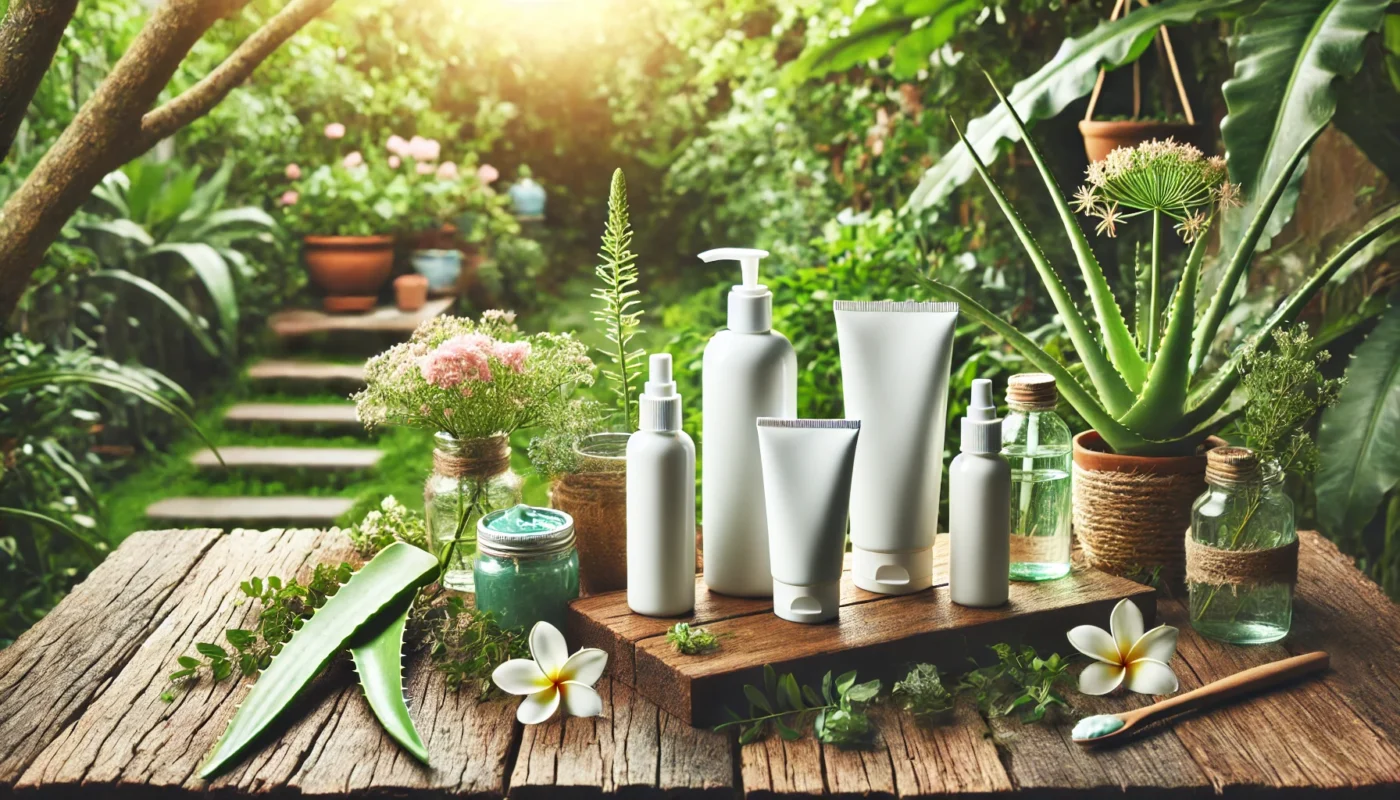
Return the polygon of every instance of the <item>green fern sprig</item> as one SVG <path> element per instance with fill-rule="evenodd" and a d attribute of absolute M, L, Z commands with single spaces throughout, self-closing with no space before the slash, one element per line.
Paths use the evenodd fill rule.
<path fill-rule="evenodd" d="M 601 370 L 604 377 L 611 382 L 627 431 L 635 430 L 637 421 L 637 401 L 645 351 L 641 349 L 629 349 L 640 328 L 639 292 L 633 288 L 638 281 L 637 255 L 630 250 L 633 234 L 629 220 L 625 179 L 621 168 L 613 173 L 608 207 L 609 211 L 599 256 L 602 261 L 594 270 L 602 285 L 593 291 L 592 297 L 602 302 L 602 308 L 594 311 L 594 318 L 601 326 L 609 346 L 599 350 L 613 366 Z"/>

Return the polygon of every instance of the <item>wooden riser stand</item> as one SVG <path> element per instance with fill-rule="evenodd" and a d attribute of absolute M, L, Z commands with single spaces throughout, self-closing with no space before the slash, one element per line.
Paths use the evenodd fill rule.
<path fill-rule="evenodd" d="M 934 556 L 934 588 L 906 596 L 881 596 L 856 588 L 847 573 L 842 582 L 842 604 L 839 622 L 818 625 L 790 623 L 772 615 L 769 600 L 726 597 L 707 591 L 698 576 L 696 613 L 685 617 L 661 619 L 635 615 L 627 609 L 625 591 L 577 599 L 570 608 L 569 639 L 573 646 L 596 647 L 609 653 L 608 674 L 693 726 L 709 726 L 724 720 L 724 706 L 743 712 L 742 684 L 762 684 L 762 667 L 768 663 L 780 672 L 793 672 L 801 682 L 817 685 L 825 672 L 859 671 L 861 680 L 878 678 L 888 683 L 901 677 L 912 663 L 928 662 L 955 673 L 967 670 L 970 657 L 984 664 L 992 655 L 986 646 L 1001 642 L 1032 644 L 1044 652 L 1071 653 L 1065 633 L 1079 623 L 1107 628 L 1111 609 L 1122 598 L 1134 600 L 1150 628 L 1156 616 L 1155 589 L 1078 565 L 1065 579 L 1043 583 L 1012 583 L 1010 603 L 999 609 L 973 609 L 952 604 L 947 590 L 948 536 L 938 536 Z M 666 630 L 679 620 L 704 627 L 723 638 L 717 652 L 699 656 L 679 655 L 665 639 Z"/>

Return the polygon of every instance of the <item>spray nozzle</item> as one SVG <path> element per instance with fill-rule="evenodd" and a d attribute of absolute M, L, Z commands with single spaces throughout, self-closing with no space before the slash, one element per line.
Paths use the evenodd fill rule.
<path fill-rule="evenodd" d="M 667 353 L 656 353 L 649 356 L 649 378 L 644 387 L 645 394 L 652 397 L 671 397 L 676 396 L 676 385 L 673 380 L 672 363 L 672 356 Z"/>
<path fill-rule="evenodd" d="M 1001 446 L 1001 421 L 996 419 L 996 408 L 992 399 L 992 382 L 988 379 L 973 379 L 971 389 L 971 397 L 966 416 L 962 421 L 962 452 L 986 454 L 998 452 Z"/>
<path fill-rule="evenodd" d="M 765 250 L 749 248 L 717 248 L 700 253 L 699 258 L 708 263 L 719 260 L 736 260 L 740 263 L 742 274 L 742 285 L 747 288 L 759 287 L 758 280 L 759 261 L 763 258 L 768 256 L 769 252 Z"/>

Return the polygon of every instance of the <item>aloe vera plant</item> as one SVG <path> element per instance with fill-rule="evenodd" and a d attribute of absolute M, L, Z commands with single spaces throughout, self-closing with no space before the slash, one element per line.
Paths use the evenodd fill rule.
<path fill-rule="evenodd" d="M 357 573 L 311 617 L 264 670 L 198 773 L 205 779 L 222 772 L 280 717 L 334 655 L 346 648 L 371 621 L 385 622 L 384 610 L 405 607 L 417 590 L 437 578 L 439 561 L 430 553 L 402 542 L 386 547 Z M 361 671 L 362 681 L 370 681 L 365 693 L 382 698 L 397 691 L 402 703 L 401 686 L 385 686 L 386 669 L 376 668 L 371 672 Z M 379 651 L 378 640 L 393 637 L 389 630 L 396 622 L 372 637 L 365 647 Z M 385 723 L 394 736 L 393 723 Z"/>
<path fill-rule="evenodd" d="M 387 609 L 380 615 L 391 619 L 382 627 L 366 626 L 350 644 L 350 651 L 361 686 L 373 712 L 390 736 L 416 758 L 425 764 L 429 761 L 427 750 L 410 717 L 403 693 L 402 656 L 405 632 L 413 597 L 410 592 L 395 606 Z"/>
<path fill-rule="evenodd" d="M 1051 196 L 1078 263 L 1096 323 L 1096 333 L 974 149 L 963 139 L 975 168 L 1007 218 L 1044 284 L 1092 384 L 1084 387 L 1056 360 L 1001 318 L 959 290 L 934 279 L 924 279 L 938 298 L 958 302 L 963 312 L 999 334 L 1039 369 L 1054 376 L 1063 395 L 1116 453 L 1143 455 L 1187 454 L 1230 415 L 1229 400 L 1239 382 L 1245 354 L 1268 345 L 1273 330 L 1296 317 L 1312 296 L 1355 254 L 1400 221 L 1400 205 L 1385 209 L 1280 303 L 1268 317 L 1217 369 L 1207 369 L 1209 354 L 1270 217 L 1318 133 L 1314 132 L 1295 149 L 1270 186 L 1258 188 L 1247 200 L 1255 212 L 1234 250 L 1222 254 L 1220 278 L 1211 292 L 1201 282 L 1207 235 L 1221 208 L 1237 200 L 1237 191 L 1224 178 L 1224 166 L 1181 144 L 1152 142 L 1130 151 L 1122 150 L 1090 168 L 1089 183 L 1075 198 L 1081 211 L 1099 217 L 1099 232 L 1113 235 L 1126 218 L 1149 217 L 1151 226 L 1150 262 L 1136 292 L 1137 331 L 1131 331 L 1100 264 L 1017 112 L 997 88 L 998 97 L 1029 150 Z M 1161 263 L 1163 229 L 1173 222 L 1184 240 L 1193 244 L 1169 302 L 1164 302 L 1166 269 Z"/>

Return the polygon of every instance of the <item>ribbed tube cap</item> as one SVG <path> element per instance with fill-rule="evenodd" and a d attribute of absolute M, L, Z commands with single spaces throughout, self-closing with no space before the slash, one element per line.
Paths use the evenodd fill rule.
<path fill-rule="evenodd" d="M 639 411 L 639 429 L 643 431 L 664 432 L 673 432 L 681 430 L 681 398 L 676 389 L 672 374 L 672 359 L 668 353 L 655 353 L 650 356 L 649 363 L 650 374 L 638 403 Z"/>

